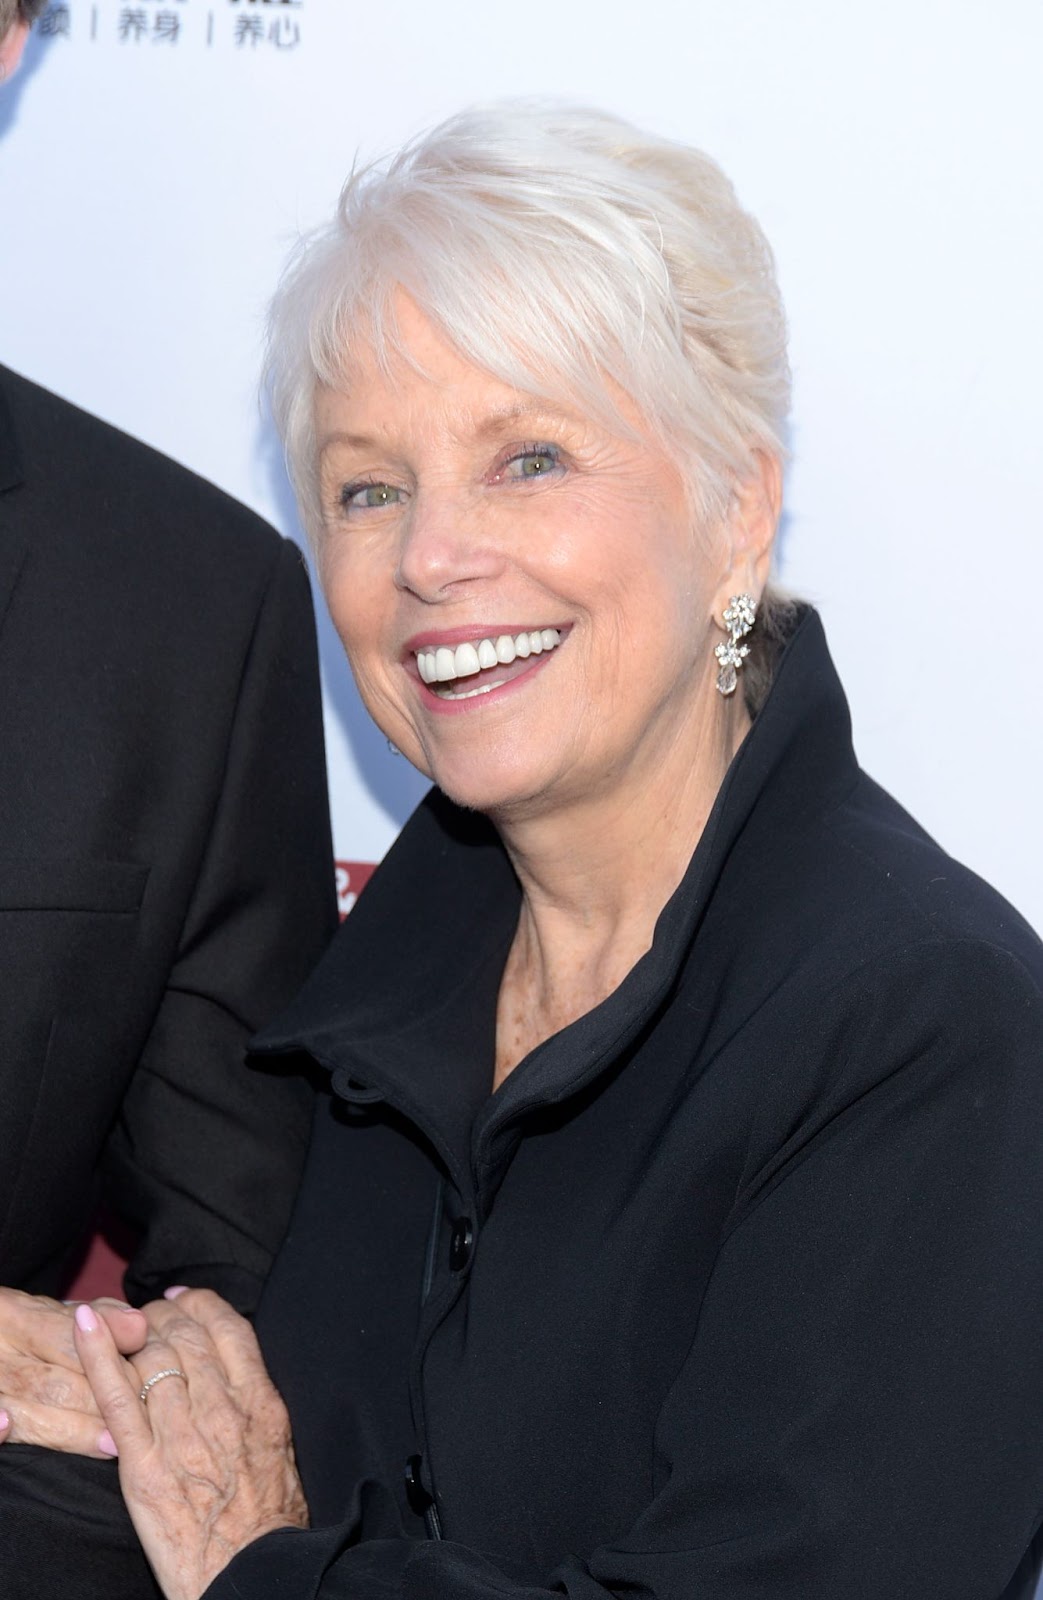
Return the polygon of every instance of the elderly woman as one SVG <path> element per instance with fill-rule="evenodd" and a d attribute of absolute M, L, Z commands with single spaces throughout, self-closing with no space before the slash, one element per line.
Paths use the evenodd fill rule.
<path fill-rule="evenodd" d="M 1006 904 L 947 856 L 856 766 L 845 703 L 816 614 L 770 588 L 788 391 L 783 319 L 767 244 L 711 161 L 602 115 L 514 107 L 455 118 L 392 162 L 350 179 L 334 226 L 305 245 L 277 299 L 273 327 L 274 399 L 329 605 L 365 704 L 390 741 L 436 783 L 309 983 L 260 1048 L 316 1064 L 326 1075 L 304 1187 L 259 1325 L 274 1389 L 247 1326 L 213 1296 L 190 1290 L 153 1314 L 154 1340 L 127 1363 L 88 1307 L 77 1343 L 119 1455 L 125 1498 L 169 1599 L 570 1600 L 983 1600 L 1030 1593 L 1043 1495 L 1043 1102 L 1040 944 Z"/>

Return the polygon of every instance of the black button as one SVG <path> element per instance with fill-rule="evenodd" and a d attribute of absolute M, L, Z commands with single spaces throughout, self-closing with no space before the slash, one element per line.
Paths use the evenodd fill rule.
<path fill-rule="evenodd" d="M 351 1107 L 369 1107 L 382 1101 L 385 1095 L 381 1089 L 369 1087 L 351 1076 L 345 1069 L 340 1069 L 333 1075 L 332 1086 L 335 1093 Z"/>
<path fill-rule="evenodd" d="M 421 1518 L 433 1503 L 433 1499 L 422 1482 L 421 1473 L 422 1458 L 418 1453 L 408 1459 L 405 1468 L 405 1480 L 407 1499 L 411 1510 Z"/>
<path fill-rule="evenodd" d="M 455 1272 L 463 1271 L 470 1259 L 474 1235 L 472 1225 L 468 1218 L 458 1218 L 453 1227 L 450 1244 L 449 1261 L 451 1270 Z"/>

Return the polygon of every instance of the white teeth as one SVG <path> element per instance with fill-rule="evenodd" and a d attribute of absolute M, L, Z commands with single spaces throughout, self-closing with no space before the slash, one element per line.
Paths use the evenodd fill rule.
<path fill-rule="evenodd" d="M 553 627 L 540 630 L 527 630 L 514 636 L 502 635 L 495 639 L 484 638 L 475 642 L 465 642 L 453 649 L 445 646 L 417 650 L 415 654 L 419 676 L 426 685 L 440 684 L 471 676 L 500 664 L 509 665 L 517 658 L 525 659 L 553 649 L 561 642 L 561 633 Z M 483 693 L 501 684 L 496 683 L 471 690 L 470 694 Z M 467 698 L 471 695 L 446 695 L 441 691 L 435 691 L 449 698 Z"/>
<path fill-rule="evenodd" d="M 471 643 L 463 643 L 455 650 L 455 677 L 462 677 L 471 676 L 482 670 L 478 650 Z"/>

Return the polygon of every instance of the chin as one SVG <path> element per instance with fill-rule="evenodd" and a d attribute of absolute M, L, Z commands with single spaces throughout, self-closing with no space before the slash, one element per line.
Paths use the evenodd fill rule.
<path fill-rule="evenodd" d="M 547 779 L 513 763 L 505 769 L 497 764 L 455 762 L 431 764 L 433 781 L 446 796 L 462 808 L 488 815 L 494 822 L 501 818 L 530 815 L 543 811 L 553 803 Z"/>

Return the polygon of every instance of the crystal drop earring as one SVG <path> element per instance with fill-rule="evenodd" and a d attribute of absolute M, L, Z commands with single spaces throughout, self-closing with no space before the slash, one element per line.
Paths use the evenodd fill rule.
<path fill-rule="evenodd" d="M 718 663 L 716 687 L 721 696 L 730 696 L 737 686 L 738 674 L 749 654 L 749 645 L 740 642 L 752 631 L 756 617 L 757 603 L 749 594 L 744 593 L 732 597 L 723 614 L 724 625 L 730 635 L 728 641 L 716 644 L 714 652 Z"/>

